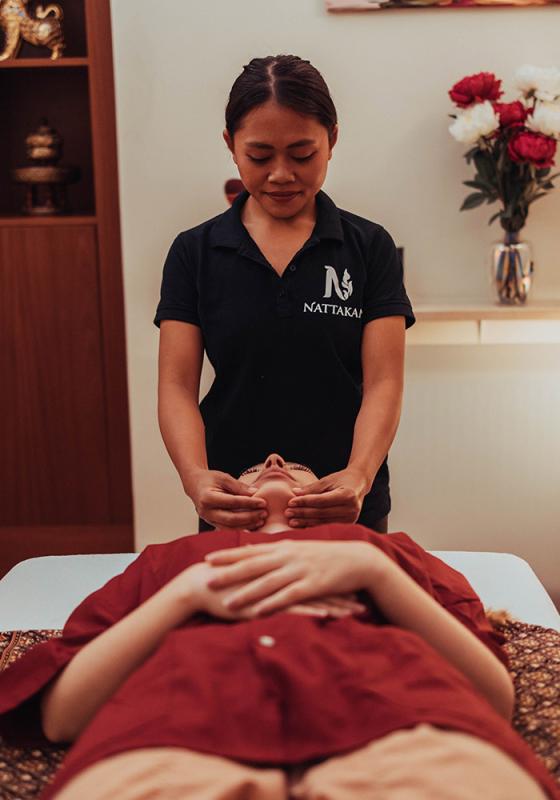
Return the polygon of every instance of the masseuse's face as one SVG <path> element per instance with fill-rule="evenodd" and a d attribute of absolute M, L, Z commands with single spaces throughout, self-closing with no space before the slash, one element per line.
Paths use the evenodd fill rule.
<path fill-rule="evenodd" d="M 239 476 L 239 480 L 248 485 L 254 486 L 259 490 L 273 483 L 282 483 L 286 489 L 291 489 L 304 486 L 317 480 L 317 476 L 305 465 L 292 462 L 287 462 L 278 454 L 272 452 L 264 462 L 247 469 Z"/>
<path fill-rule="evenodd" d="M 298 113 L 273 101 L 269 101 L 247 112 L 233 139 L 224 130 L 224 138 L 238 167 L 241 180 L 252 196 L 269 215 L 280 220 L 295 217 L 313 208 L 315 196 L 324 182 L 328 164 L 336 138 L 336 130 L 330 142 L 327 129 L 313 116 Z"/>

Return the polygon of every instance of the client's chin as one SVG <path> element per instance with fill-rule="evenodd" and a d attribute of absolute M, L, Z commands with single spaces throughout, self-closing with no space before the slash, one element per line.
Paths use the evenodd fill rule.
<path fill-rule="evenodd" d="M 278 532 L 286 530 L 290 528 L 284 512 L 290 499 L 295 496 L 292 486 L 288 481 L 281 478 L 272 478 L 263 482 L 258 488 L 252 497 L 263 497 L 267 500 L 268 516 L 264 525 L 257 530 L 270 533 Z"/>
<path fill-rule="evenodd" d="M 295 496 L 292 486 L 288 481 L 282 478 L 272 478 L 263 481 L 252 497 L 265 497 L 269 505 L 273 503 L 283 502 L 282 511 L 290 499 Z"/>

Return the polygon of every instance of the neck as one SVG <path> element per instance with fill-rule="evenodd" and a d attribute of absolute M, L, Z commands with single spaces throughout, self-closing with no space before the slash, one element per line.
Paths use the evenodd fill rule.
<path fill-rule="evenodd" d="M 285 218 L 281 217 L 280 218 L 271 216 L 258 202 L 251 194 L 245 202 L 241 211 L 241 219 L 244 225 L 249 229 L 252 227 L 257 226 L 266 230 L 295 230 L 312 228 L 315 224 L 316 218 L 315 197 L 309 206 L 305 206 L 294 216 Z"/>

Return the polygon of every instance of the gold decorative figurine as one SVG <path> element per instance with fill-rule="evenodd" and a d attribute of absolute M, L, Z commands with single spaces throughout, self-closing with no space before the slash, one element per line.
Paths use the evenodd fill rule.
<path fill-rule="evenodd" d="M 43 119 L 38 129 L 26 137 L 27 155 L 32 165 L 11 169 L 13 181 L 26 185 L 26 197 L 23 212 L 34 216 L 60 214 L 69 212 L 66 194 L 66 185 L 75 182 L 80 178 L 80 170 L 75 167 L 57 165 L 62 153 L 62 139 L 58 132 L 49 126 L 47 120 Z"/>
<path fill-rule="evenodd" d="M 26 7 L 28 0 L 0 0 L 0 25 L 3 30 L 5 38 L 4 49 L 0 54 L 0 60 L 16 58 L 23 40 L 35 46 L 47 46 L 51 51 L 50 59 L 55 60 L 61 57 L 65 46 L 62 28 L 63 10 L 58 4 L 51 4 L 44 8 L 40 5 L 35 9 L 36 18 L 31 16 Z"/>

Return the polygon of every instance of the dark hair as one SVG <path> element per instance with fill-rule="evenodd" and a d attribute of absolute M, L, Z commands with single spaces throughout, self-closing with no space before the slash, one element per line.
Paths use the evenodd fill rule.
<path fill-rule="evenodd" d="M 244 116 L 253 109 L 271 100 L 298 113 L 314 116 L 327 129 L 330 140 L 337 121 L 337 113 L 328 88 L 320 72 L 308 61 L 293 55 L 278 55 L 253 59 L 247 64 L 232 86 L 225 113 L 226 127 L 233 140 L 235 132 L 241 127 Z"/>

